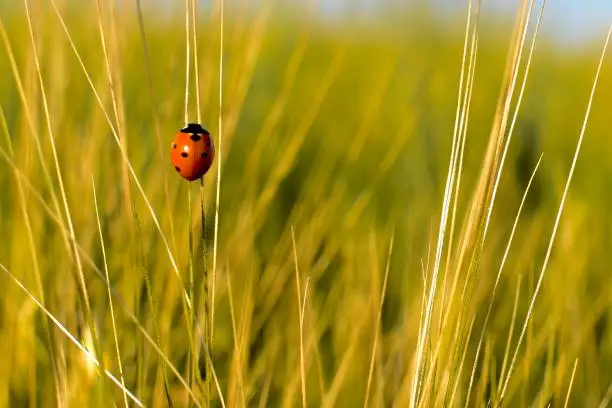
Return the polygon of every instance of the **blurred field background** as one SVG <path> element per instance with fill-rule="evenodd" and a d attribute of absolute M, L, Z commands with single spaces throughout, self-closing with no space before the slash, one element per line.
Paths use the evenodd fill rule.
<path fill-rule="evenodd" d="M 473 210 L 478 227 L 468 227 L 470 211 L 490 171 L 484 159 L 508 88 L 506 67 L 519 38 L 513 35 L 529 2 L 516 2 L 505 18 L 480 15 L 475 67 L 464 148 L 441 254 L 435 291 L 431 291 L 457 108 L 468 13 L 467 1 L 452 16 L 423 5 L 394 7 L 370 17 L 355 13 L 332 19 L 314 4 L 229 2 L 224 9 L 223 106 L 219 109 L 220 3 L 197 5 L 197 63 L 201 119 L 220 149 L 203 187 L 205 222 L 202 230 L 199 183 L 181 181 L 170 164 L 169 149 L 174 133 L 184 126 L 186 60 L 185 4 L 165 5 L 142 0 L 140 21 L 136 1 L 55 1 L 59 17 L 50 0 L 28 0 L 44 93 L 40 86 L 24 1 L 0 4 L 2 44 L 0 48 L 0 186 L 0 264 L 45 304 L 51 314 L 97 356 L 147 406 L 168 406 L 163 368 L 173 406 L 206 406 L 204 381 L 194 379 L 190 357 L 193 347 L 202 362 L 203 333 L 188 334 L 181 285 L 192 289 L 198 327 L 205 327 L 204 278 L 207 269 L 214 298 L 212 357 L 216 381 L 208 374 L 213 406 L 247 407 L 405 407 L 414 406 L 607 407 L 612 395 L 612 283 L 610 274 L 612 155 L 611 127 L 612 67 L 606 57 L 555 240 L 530 317 L 525 321 L 539 280 L 583 121 L 607 28 L 587 42 L 567 47 L 540 33 L 484 241 L 483 228 L 488 203 Z M 0 274 L 0 407 L 135 406 L 109 378 L 105 379 L 7 273 Z M 541 2 L 532 9 L 508 126 L 512 118 Z M 160 225 L 161 233 L 121 153 L 112 131 L 116 132 Z M 189 122 L 197 122 L 194 65 L 190 67 Z M 524 192 L 538 163 L 509 251 L 503 258 Z M 105 271 L 114 290 L 113 305 L 121 367 L 117 357 Z M 194 400 L 151 343 L 156 343 L 196 396 Z M 189 272 L 189 221 L 193 230 L 193 279 Z M 91 86 L 62 26 L 62 18 L 91 81 Z M 219 159 L 221 163 L 220 200 L 216 201 Z M 469 30 L 465 71 L 467 75 L 472 34 Z M 495 281 L 503 259 L 505 267 L 495 290 Z M 215 256 L 215 217 L 218 209 L 218 232 Z M 477 20 L 475 1 L 469 19 Z M 84 285 L 91 313 L 84 302 Z"/>

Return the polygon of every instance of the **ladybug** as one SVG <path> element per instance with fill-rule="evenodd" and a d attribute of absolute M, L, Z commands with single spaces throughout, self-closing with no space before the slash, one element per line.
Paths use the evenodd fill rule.
<path fill-rule="evenodd" d="M 177 172 L 184 178 L 189 181 L 193 181 L 198 179 L 205 175 L 210 168 L 214 159 L 215 153 L 213 141 L 208 131 L 199 124 L 191 123 L 176 134 L 175 138 L 171 145 L 171 160 Z"/>

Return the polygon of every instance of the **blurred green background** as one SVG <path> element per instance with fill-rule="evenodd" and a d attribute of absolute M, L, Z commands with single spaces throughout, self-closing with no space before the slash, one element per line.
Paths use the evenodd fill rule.
<path fill-rule="evenodd" d="M 203 251 L 206 247 L 207 270 L 212 274 L 215 210 L 219 215 L 215 281 L 213 363 L 226 406 L 301 406 L 300 331 L 295 263 L 299 266 L 301 298 L 307 290 L 303 332 L 303 352 L 307 405 L 348 407 L 367 406 L 410 406 L 424 290 L 429 290 L 452 140 L 463 50 L 466 6 L 451 18 L 429 7 L 399 7 L 369 18 L 359 15 L 331 18 L 317 8 L 267 2 L 227 4 L 224 23 L 222 142 L 219 138 L 219 3 L 198 9 L 197 42 L 201 123 L 212 133 L 218 152 L 213 168 L 204 178 L 205 229 L 201 230 L 198 182 L 190 185 L 175 174 L 168 155 L 174 133 L 185 125 L 185 8 L 142 2 L 142 32 L 135 2 L 94 2 L 62 2 L 57 7 L 111 122 L 124 140 L 128 158 L 156 215 L 185 285 L 189 285 L 189 220 L 194 234 L 194 286 L 197 321 L 204 322 Z M 432 345 L 441 344 L 437 367 L 422 406 L 495 404 L 499 398 L 508 339 L 512 356 L 538 279 L 580 131 L 606 29 L 580 47 L 565 47 L 548 36 L 539 37 L 480 261 L 471 280 L 447 258 L 447 241 L 441 267 L 449 281 L 440 276 L 435 304 L 449 304 L 450 322 L 443 326 L 438 307 L 432 318 Z M 129 316 L 154 338 L 157 323 L 161 350 L 187 379 L 190 342 L 183 315 L 180 287 L 165 245 L 143 197 L 125 168 L 109 125 L 50 1 L 29 1 L 34 36 L 60 170 L 105 367 L 119 374 L 104 275 L 105 255 L 111 283 L 119 297 L 114 306 L 125 384 L 148 406 L 166 406 L 160 358 Z M 612 71 L 607 56 L 551 257 L 502 406 L 559 406 L 566 402 L 574 361 L 578 358 L 568 406 L 604 407 L 612 384 L 612 354 L 610 256 L 612 224 L 608 203 L 612 174 L 609 109 L 612 98 Z M 0 262 L 40 299 L 42 289 L 48 310 L 82 341 L 87 337 L 88 320 L 78 290 L 78 265 L 72 249 L 24 4 L 1 5 L 0 104 L 3 115 L 0 170 Z M 0 306 L 0 406 L 121 406 L 121 390 L 92 373 L 79 351 L 56 327 L 47 332 L 45 316 L 7 275 L 0 277 L 4 290 Z M 475 73 L 453 240 L 455 252 L 482 165 L 503 81 L 514 16 L 481 19 Z M 494 303 L 468 401 L 467 394 L 476 350 L 498 270 L 522 195 L 540 155 L 542 160 L 523 211 Z M 187 393 L 174 374 L 168 373 L 170 393 L 176 406 L 187 406 Z M 117 125 L 99 26 L 102 22 L 119 116 Z M 195 77 L 191 77 L 189 121 L 197 121 Z M 101 245 L 91 180 L 95 182 L 105 254 Z M 215 203 L 219 160 L 222 174 L 218 209 Z M 448 298 L 451 278 L 459 277 L 459 291 Z M 459 296 L 465 281 L 472 290 L 469 302 Z M 154 310 L 147 299 L 146 275 L 150 277 Z"/>

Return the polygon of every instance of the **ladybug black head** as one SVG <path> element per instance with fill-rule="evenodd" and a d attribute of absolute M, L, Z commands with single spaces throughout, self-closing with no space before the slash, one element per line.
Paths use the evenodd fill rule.
<path fill-rule="evenodd" d="M 210 133 L 199 124 L 195 123 L 189 123 L 185 128 L 181 129 L 182 134 L 183 133 L 189 133 L 200 134 L 205 133 L 203 134 L 208 134 Z"/>

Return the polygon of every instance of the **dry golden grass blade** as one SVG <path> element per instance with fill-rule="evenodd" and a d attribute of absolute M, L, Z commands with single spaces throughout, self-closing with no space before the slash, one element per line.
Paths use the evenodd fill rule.
<path fill-rule="evenodd" d="M 41 67 L 38 56 L 28 0 L 24 0 L 29 32 L 41 95 L 48 135 L 52 151 L 55 169 L 63 204 L 71 244 L 71 254 L 76 264 L 77 271 L 75 275 L 75 280 L 78 284 L 81 300 L 85 309 L 85 314 L 88 326 L 92 336 L 93 342 L 97 355 L 102 355 L 94 320 L 82 264 L 80 254 L 77 248 L 77 241 L 73 222 L 65 188 L 59 161 L 49 107 L 44 84 Z"/>
<path fill-rule="evenodd" d="M 216 192 L 215 199 L 215 207 L 213 245 L 212 276 L 211 277 L 212 284 L 211 291 L 211 307 L 210 326 L 214 327 L 215 305 L 215 295 L 217 262 L 218 244 L 219 218 L 222 161 L 223 151 L 222 149 L 223 145 L 223 79 L 224 39 L 224 25 L 225 5 L 224 0 L 219 0 L 220 4 L 219 53 L 219 80 L 218 119 L 218 137 L 217 164 Z M 211 329 L 211 335 L 214 333 Z"/>
<path fill-rule="evenodd" d="M 481 169 L 467 216 L 461 237 L 461 243 L 457 256 L 456 267 L 459 271 L 463 266 L 464 259 L 470 254 L 470 249 L 474 247 L 479 239 L 479 232 L 481 227 L 483 210 L 487 202 L 490 202 L 492 181 L 497 173 L 498 163 L 503 143 L 508 113 L 513 94 L 514 85 L 520 60 L 519 56 L 522 51 L 521 33 L 525 31 L 527 23 L 526 15 L 530 10 L 527 6 L 527 0 L 522 0 L 517 14 L 507 59 L 503 81 L 497 105 L 492 128 Z"/>
<path fill-rule="evenodd" d="M 521 200 L 508 240 L 492 290 L 489 304 L 477 346 L 467 392 L 466 402 L 469 401 L 479 357 L 482 344 L 484 340 L 495 297 L 496 296 L 498 287 L 508 256 L 514 237 L 522 211 L 533 181 L 541 162 L 542 157 L 541 155 L 533 171 Z"/>
<path fill-rule="evenodd" d="M 126 152 L 123 148 L 118 133 L 113 124 L 88 71 L 72 37 L 63 17 L 54 0 L 49 0 L 56 14 L 69 43 L 81 67 L 99 106 L 102 111 L 109 126 L 114 139 L 117 144 L 140 193 L 144 200 L 165 247 L 174 272 L 179 282 L 183 299 L 186 303 L 186 308 L 191 307 L 187 297 L 177 263 L 169 246 L 168 241 L 162 229 L 157 216 L 139 180 Z"/>
<path fill-rule="evenodd" d="M 217 171 L 215 197 L 215 210 L 213 244 L 213 263 L 211 279 L 211 327 L 214 327 L 216 290 L 216 275 L 217 269 L 220 199 L 222 161 L 229 153 L 237 124 L 241 113 L 263 41 L 264 29 L 271 7 L 271 1 L 265 1 L 253 24 L 253 31 L 249 36 L 250 40 L 246 49 L 243 63 L 235 68 L 240 74 L 238 79 L 231 91 L 224 92 L 223 83 L 225 75 L 224 68 L 224 22 L 225 6 L 223 0 L 219 0 L 220 25 L 219 48 L 219 80 L 218 85 L 219 91 L 218 108 L 219 106 L 218 121 L 219 141 L 217 159 Z M 231 109 L 227 109 L 225 99 L 231 103 Z"/>
<path fill-rule="evenodd" d="M 475 13 L 475 19 L 474 26 L 472 30 L 469 52 L 468 68 L 466 80 L 466 89 L 462 104 L 458 104 L 461 108 L 461 114 L 459 118 L 459 124 L 456 130 L 458 139 L 457 143 L 458 147 L 455 152 L 454 163 L 455 167 L 454 172 L 456 178 L 454 194 L 451 197 L 453 207 L 451 215 L 450 228 L 448 236 L 447 259 L 446 267 L 444 272 L 441 293 L 438 326 L 439 324 L 438 337 L 442 337 L 441 328 L 445 326 L 449 315 L 444 312 L 450 310 L 457 285 L 459 279 L 461 274 L 461 263 L 457 262 L 450 292 L 450 300 L 447 305 L 446 299 L 447 293 L 447 282 L 451 265 L 453 265 L 452 254 L 454 247 L 454 234 L 462 175 L 471 101 L 475 78 L 475 71 L 476 61 L 479 39 L 479 26 L 480 10 L 478 7 Z M 431 366 L 437 371 L 439 366 L 439 361 L 433 361 Z M 460 299 L 459 303 L 463 304 L 463 299 Z M 437 372 L 435 373 L 434 381 L 437 376 Z M 459 320 L 462 321 L 460 315 Z"/>
<path fill-rule="evenodd" d="M 580 133 L 574 154 L 557 213 L 549 242 L 543 264 L 538 277 L 536 285 L 519 338 L 509 369 L 508 376 L 505 378 L 500 397 L 500 401 L 503 400 L 517 358 L 519 350 L 532 315 L 536 300 L 540 291 L 555 240 L 564 206 L 580 152 L 591 110 L 601 71 L 612 32 L 612 24 L 611 24 L 606 37 L 596 71 L 587 105 L 585 114 Z"/>
<path fill-rule="evenodd" d="M 211 360 L 211 356 L 208 352 L 208 348 L 205 348 L 206 354 L 205 358 L 209 359 L 209 364 L 215 385 L 219 398 L 220 403 L 223 408 L 226 408 L 226 405 L 224 395 L 219 382 L 219 379 L 214 368 L 214 366 L 210 360 Z M 196 401 L 195 401 L 198 406 L 202 406 Z"/>
<path fill-rule="evenodd" d="M 142 11 L 141 0 L 136 0 L 136 4 L 139 32 L 143 47 L 144 58 L 147 77 L 147 82 L 149 93 L 149 98 L 151 101 L 151 109 L 154 126 L 154 130 L 157 144 L 158 156 L 161 163 L 166 159 L 164 147 L 166 145 L 161 141 L 159 112 L 156 99 L 156 91 L 154 84 L 151 66 L 151 57 L 149 51 L 150 47 L 146 33 L 144 19 Z M 165 213 L 173 213 L 173 206 L 170 197 L 168 185 L 168 172 L 166 166 L 162 170 L 162 182 L 164 191 L 165 207 Z M 169 233 L 172 244 L 172 248 L 176 251 L 177 246 L 174 222 L 173 217 L 168 217 Z"/>
<path fill-rule="evenodd" d="M 607 408 L 610 403 L 610 402 L 612 399 L 612 383 L 611 383 L 608 388 L 603 398 L 598 406 L 598 408 Z"/>
<path fill-rule="evenodd" d="M 435 373 L 432 366 L 427 371 L 427 376 L 422 379 L 421 384 L 422 390 L 420 395 L 422 396 L 419 400 L 418 407 L 428 407 L 428 398 L 433 398 L 435 395 L 434 390 L 433 377 Z M 402 407 L 406 405 L 405 399 L 412 399 L 412 395 L 407 396 L 404 394 L 400 394 L 400 398 L 396 399 L 394 406 L 398 407 Z M 437 346 L 430 354 L 430 361 L 438 361 L 439 356 L 442 352 L 441 347 Z M 455 323 L 452 338 L 454 339 L 459 338 L 461 326 L 456 324 Z M 405 376 L 405 381 L 407 384 L 410 380 L 408 371 Z M 440 398 L 447 393 L 439 393 L 435 398 Z M 468 328 L 468 336 L 471 332 L 471 322 Z M 411 390 L 406 387 L 406 394 Z M 459 359 L 459 363 L 461 363 L 461 359 Z M 441 345 L 441 342 L 437 343 Z M 445 388 L 439 387 L 443 389 Z"/>
<path fill-rule="evenodd" d="M 519 275 L 517 283 L 517 286 L 514 298 L 512 314 L 511 320 L 511 324 L 509 330 L 501 369 L 499 377 L 501 379 L 505 378 L 506 370 L 510 353 L 511 340 L 513 337 L 514 329 L 516 325 L 518 308 L 519 304 L 521 284 L 522 280 L 522 275 Z M 494 396 L 497 398 L 497 395 Z"/>
<path fill-rule="evenodd" d="M 18 278 L 14 275 L 1 263 L 0 267 L 17 285 L 46 315 L 66 336 L 71 342 L 77 346 L 79 350 L 83 353 L 89 362 L 102 369 L 105 375 L 109 378 L 124 392 L 129 396 L 131 400 L 139 406 L 143 408 L 143 404 L 133 393 L 123 386 L 121 382 L 111 373 L 107 370 L 102 368 L 100 363 L 93 353 L 83 346 L 75 336 L 69 332 L 51 312 L 46 308 L 42 304 L 21 282 Z"/>
<path fill-rule="evenodd" d="M 492 176 L 496 174 L 494 189 L 489 188 L 488 203 L 488 211 L 484 219 L 480 218 L 482 223 L 482 233 L 478 238 L 479 246 L 474 248 L 475 252 L 471 256 L 477 262 L 473 265 L 477 267 L 485 240 L 490 220 L 491 213 L 501 172 L 511 138 L 513 128 L 520 106 L 530 66 L 536 39 L 544 7 L 543 2 L 533 39 L 523 81 L 511 127 L 508 136 L 504 137 L 507 119 L 509 115 L 510 105 L 518 75 L 519 66 L 526 39 L 528 24 L 534 4 L 532 0 L 528 7 L 525 1 L 519 11 L 517 29 L 521 36 L 515 35 L 515 50 L 510 77 L 508 91 L 505 95 L 504 108 L 501 112 L 500 127 L 497 138 L 500 148 L 505 139 L 505 146 L 501 160 L 495 158 Z M 479 213 L 474 211 L 477 207 L 472 206 L 472 211 L 469 216 L 468 221 L 461 236 L 461 243 L 457 259 L 454 279 L 450 291 L 450 299 L 455 299 L 455 293 L 462 265 L 471 241 L 470 225 L 474 225 L 475 218 Z M 467 274 L 464 278 L 464 286 L 459 302 L 460 307 L 469 307 L 472 291 L 467 292 L 468 287 L 472 287 L 475 278 L 471 275 L 476 269 L 470 264 Z M 440 327 L 444 327 L 450 315 L 446 312 L 444 317 L 440 321 Z M 483 186 L 479 183 L 477 187 L 476 200 L 472 204 L 478 203 L 478 192 Z M 450 355 L 457 354 L 455 348 L 461 346 L 459 342 L 455 341 L 454 352 Z M 459 324 L 464 324 L 459 314 Z M 461 145 L 463 150 L 465 140 L 464 138 Z M 456 182 L 460 182 L 460 173 Z M 445 289 L 442 297 L 446 296 Z M 477 35 L 477 26 L 474 34 Z M 463 339 L 461 335 L 457 340 Z M 468 98 L 466 104 L 470 103 Z M 461 154 L 460 163 L 463 156 Z M 450 224 L 452 229 L 454 224 Z M 466 293 L 468 296 L 466 301 Z"/>
<path fill-rule="evenodd" d="M 238 336 L 238 331 L 236 325 L 236 318 L 235 314 L 230 270 L 228 270 L 226 274 L 227 280 L 228 296 L 228 300 L 230 308 L 230 312 L 232 328 L 232 332 L 234 343 L 234 362 L 237 379 L 237 386 L 239 390 L 241 406 L 246 407 L 245 385 L 244 384 L 242 364 L 242 336 Z M 230 393 L 228 397 L 228 402 L 230 406 L 235 406 L 234 403 L 235 394 L 234 387 L 230 384 Z"/>
<path fill-rule="evenodd" d="M 98 104 L 101 109 L 110 128 L 115 141 L 117 144 L 140 193 L 143 198 L 161 238 L 167 253 L 179 285 L 181 296 L 181 304 L 188 334 L 188 339 L 194 339 L 191 328 L 190 317 L 190 310 L 192 306 L 184 285 L 177 263 L 173 255 L 167 239 L 161 227 L 160 223 L 152 206 L 131 164 L 126 152 L 121 143 L 119 136 L 99 95 L 86 68 L 82 58 L 76 47 L 69 30 L 54 0 L 49 0 L 56 14 L 71 47 L 84 73 Z M 195 347 L 193 341 L 188 341 L 192 351 L 192 355 L 195 355 Z"/>
<path fill-rule="evenodd" d="M 116 83 L 109 55 L 109 50 L 106 31 L 103 19 L 103 11 L 100 0 L 96 0 L 96 10 L 102 49 L 104 57 L 106 73 L 109 83 L 109 87 L 113 111 L 115 119 L 115 125 L 123 150 L 127 152 L 127 139 L 125 129 L 125 122 L 120 119 L 125 116 L 123 111 L 120 111 L 120 105 L 116 90 Z M 122 176 L 124 199 L 124 213 L 131 222 L 130 227 L 131 231 L 136 231 L 136 243 L 138 249 L 142 254 L 142 240 L 141 227 L 132 193 L 132 186 L 129 177 L 126 161 L 122 161 Z M 155 330 L 156 338 L 161 346 L 161 337 L 158 330 L 158 322 L 157 311 L 150 296 L 149 299 L 151 307 L 152 318 Z M 165 363 L 161 368 L 163 377 L 167 400 L 170 406 L 172 404 L 169 393 L 169 385 Z M 148 294 L 151 292 L 149 273 L 146 267 L 143 265 L 143 272 L 145 276 L 145 283 L 149 289 Z M 108 289 L 110 284 L 107 273 L 106 279 L 109 283 Z M 116 42 L 113 47 L 116 49 Z"/>
<path fill-rule="evenodd" d="M 410 408 L 417 406 L 419 402 L 419 391 L 421 379 L 421 373 L 425 360 L 425 346 L 428 341 L 431 321 L 433 317 L 434 301 L 436 297 L 437 290 L 438 276 L 440 268 L 442 252 L 446 235 L 446 230 L 452 197 L 453 185 L 455 181 L 456 171 L 456 153 L 459 147 L 459 122 L 460 102 L 463 97 L 463 83 L 461 80 L 459 88 L 457 105 L 457 114 L 455 122 L 455 129 L 453 133 L 450 161 L 445 186 L 436 247 L 431 283 L 427 299 L 423 325 L 419 327 L 419 331 L 417 344 L 415 369 L 411 387 L 411 393 Z M 461 67 L 461 79 L 463 79 L 463 74 L 466 63 L 466 57 L 468 52 L 467 41 L 471 24 L 472 12 L 472 2 L 468 2 L 467 18 L 465 36 L 465 42 Z"/>
<path fill-rule="evenodd" d="M 374 336 L 367 382 L 364 400 L 364 408 L 367 408 L 370 397 L 376 352 L 378 348 L 378 344 L 381 321 L 383 306 L 385 300 L 391 262 L 391 258 L 393 251 L 393 245 L 395 237 L 395 232 L 393 232 L 391 236 L 384 275 L 382 288 L 381 291 L 380 302 L 375 323 Z"/>
<path fill-rule="evenodd" d="M 462 369 L 466 359 L 468 349 L 467 345 L 473 331 L 473 327 L 475 322 L 476 317 L 474 315 L 468 327 L 466 344 L 460 359 L 459 367 L 458 372 L 461 373 L 464 371 Z M 454 384 L 452 391 L 450 395 L 450 399 L 448 405 L 444 406 L 453 406 L 454 400 L 457 394 L 457 392 L 460 382 L 458 377 Z M 469 395 L 465 400 L 465 407 L 469 406 Z M 439 397 L 438 400 L 442 400 Z M 438 401 L 435 402 L 438 403 Z"/>
<path fill-rule="evenodd" d="M 123 388 L 124 402 L 126 408 L 129 407 L 128 397 L 125 386 L 123 367 L 119 345 L 116 325 L 114 307 L 110 287 L 110 280 L 108 270 L 108 265 L 106 257 L 106 252 L 100 219 L 95 184 L 93 177 L 92 178 L 92 189 L 94 197 L 94 204 L 101 246 L 104 265 L 105 276 L 108 283 L 107 289 L 112 326 L 113 333 L 113 337 L 117 359 L 117 363 L 119 367 L 120 377 L 121 384 Z"/>
<path fill-rule="evenodd" d="M 304 341 L 303 324 L 304 318 L 303 313 L 307 296 L 304 294 L 304 307 L 302 304 L 302 291 L 301 291 L 299 267 L 296 248 L 294 228 L 292 224 L 291 229 L 291 233 L 293 248 L 294 267 L 296 282 L 299 325 L 299 338 L 300 360 L 300 373 L 301 393 L 302 407 L 305 408 L 307 405 L 306 382 L 306 374 L 304 358 Z"/>
<path fill-rule="evenodd" d="M 504 140 L 506 140 L 506 152 L 510 139 L 510 135 L 506 138 L 505 131 L 520 65 L 521 58 L 524 48 L 528 25 L 534 1 L 527 7 L 527 2 L 524 0 L 517 15 L 516 36 L 511 44 L 514 48 L 513 58 L 510 71 L 508 88 L 503 90 L 505 97 L 501 111 L 499 130 L 495 137 L 495 142 L 497 146 L 491 169 L 490 178 L 498 180 L 501 175 L 501 167 L 504 155 L 501 162 L 499 157 Z M 478 244 L 471 255 L 472 260 L 476 259 L 473 265 L 477 267 L 479 263 L 479 259 L 485 242 L 495 197 L 495 189 L 489 185 L 485 186 L 479 183 L 477 188 L 482 191 L 486 191 L 486 195 L 482 196 L 484 201 L 471 209 L 478 208 L 482 209 L 488 202 L 488 210 L 484 218 L 482 211 L 469 213 L 468 226 L 462 238 L 463 242 L 458 257 L 458 271 L 462 265 L 464 257 L 468 254 L 467 249 L 473 244 L 472 240 L 476 240 Z M 472 272 L 476 269 L 470 264 L 461 296 L 460 303 L 465 304 L 465 297 L 469 284 L 473 282 Z M 478 231 L 482 230 L 481 235 L 470 235 L 469 225 L 475 226 L 479 224 Z M 523 85 L 526 81 L 529 65 L 527 65 Z M 520 99 L 515 108 L 517 113 L 520 106 Z M 454 283 L 451 292 L 452 298 L 455 288 Z M 476 197 L 480 194 L 477 190 Z M 532 45 L 532 51 L 536 36 Z M 478 202 L 478 197 L 474 203 Z"/>
<path fill-rule="evenodd" d="M 107 43 L 107 37 L 103 14 L 102 6 L 100 0 L 96 0 L 96 11 L 101 44 L 104 58 L 106 73 L 109 83 L 109 89 L 113 111 L 115 119 L 115 124 L 119 139 L 123 150 L 127 152 L 127 138 L 125 132 L 125 127 L 121 118 L 125 116 L 123 112 L 120 112 L 119 104 L 116 90 L 117 86 L 113 72 L 109 55 L 109 47 Z M 127 165 L 124 161 L 122 164 L 122 191 L 124 195 L 124 212 L 126 215 L 130 214 L 130 203 L 133 203 Z"/>
<path fill-rule="evenodd" d="M 185 44 L 186 48 L 185 53 L 185 87 L 184 110 L 184 125 L 187 126 L 189 122 L 189 105 L 190 83 L 190 73 L 191 63 L 190 64 L 191 51 L 190 21 L 189 17 L 190 13 L 190 0 L 185 0 Z"/>
<path fill-rule="evenodd" d="M 19 200 L 19 205 L 21 209 L 28 238 L 28 244 L 31 255 L 34 275 L 41 304 L 46 307 L 46 303 L 45 292 L 37 254 L 33 231 L 29 213 L 29 206 L 26 197 L 22 181 L 16 171 L 14 171 L 16 180 Z M 47 344 L 53 374 L 56 397 L 56 401 L 60 406 L 66 403 L 67 395 L 61 390 L 65 389 L 65 373 L 62 377 L 58 363 L 59 359 L 54 333 L 51 330 L 51 322 L 48 318 L 44 323 Z M 0 105 L 0 121 L 7 140 L 10 156 L 14 158 L 14 153 L 4 111 Z M 6 152 L 2 151 L 3 155 Z"/>
<path fill-rule="evenodd" d="M 61 216 L 62 212 L 61 208 L 47 164 L 44 158 L 41 139 L 39 133 L 36 129 L 35 123 L 30 106 L 30 102 L 27 97 L 19 72 L 12 47 L 7 34 L 2 17 L 0 15 L 0 31 L 7 53 L 12 73 L 15 80 L 19 97 L 24 108 L 24 115 L 29 129 L 33 137 L 45 180 L 51 194 L 51 199 L 55 212 Z M 68 239 L 65 240 L 66 249 L 70 252 L 70 243 Z"/>
<path fill-rule="evenodd" d="M 197 35 L 196 12 L 196 0 L 190 0 L 191 16 L 192 44 L 193 42 L 194 69 L 196 97 L 196 114 L 197 122 L 201 124 L 200 90 L 200 86 L 198 64 L 198 52 Z"/>
<path fill-rule="evenodd" d="M 570 397 L 575 377 L 577 367 L 578 363 L 578 358 L 577 358 L 574 363 L 574 364 L 567 393 L 565 401 L 564 408 L 568 408 L 569 404 Z"/>
<path fill-rule="evenodd" d="M 83 261 L 91 268 L 106 286 L 110 289 L 112 294 L 120 305 L 130 320 L 144 337 L 147 343 L 153 347 L 156 353 L 162 360 L 166 366 L 170 368 L 172 372 L 186 389 L 189 394 L 197 405 L 200 406 L 195 395 L 183 377 L 154 340 L 148 333 L 139 321 L 137 317 L 129 310 L 124 301 L 113 286 L 106 280 L 105 276 L 82 246 L 77 242 L 76 244 Z M 5 150 L 0 147 L 0 153 L 12 168 L 16 176 L 30 192 L 39 203 L 51 219 L 60 229 L 64 236 L 68 236 L 69 232 L 63 222 L 53 211 L 45 200 L 36 190 L 25 175 L 16 166 Z"/>
<path fill-rule="evenodd" d="M 520 38 L 520 34 L 524 31 L 527 21 L 525 17 L 528 11 L 527 0 L 522 0 L 517 14 L 508 52 L 503 80 L 497 105 L 491 132 L 484 159 L 482 168 L 474 197 L 473 203 L 470 209 L 468 223 L 465 230 L 468 235 L 465 246 L 469 246 L 468 242 L 476 239 L 473 235 L 476 231 L 476 225 L 482 212 L 482 208 L 487 201 L 490 188 L 490 182 L 495 175 L 505 131 L 504 123 L 507 119 L 507 113 L 512 97 L 511 89 L 516 77 L 519 61 L 519 54 L 522 50 Z M 465 250 L 460 252 L 463 254 Z"/>
<path fill-rule="evenodd" d="M 492 211 L 501 177 L 515 126 L 517 121 L 519 110 L 522 102 L 531 65 L 537 39 L 545 9 L 546 0 L 543 0 L 541 4 L 540 9 L 526 63 L 525 64 L 525 70 L 515 107 L 514 114 L 511 121 L 508 133 L 505 137 L 505 143 L 496 172 L 495 181 L 492 190 L 490 203 L 487 212 L 483 235 L 483 242 L 486 236 L 490 222 Z M 527 36 L 528 22 L 536 0 L 531 0 L 525 20 L 525 24 L 521 39 L 514 79 L 511 86 L 510 95 L 512 95 L 518 75 L 519 65 Z M 504 116 L 505 118 L 509 115 L 510 103 L 510 98 L 508 98 L 507 112 Z"/>

